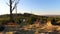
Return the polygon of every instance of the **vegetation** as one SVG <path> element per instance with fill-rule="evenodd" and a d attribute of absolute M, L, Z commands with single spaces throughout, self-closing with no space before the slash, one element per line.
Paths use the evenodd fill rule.
<path fill-rule="evenodd" d="M 17 17 L 16 14 L 13 14 L 13 17 L 15 18 L 13 18 L 15 22 L 17 22 L 19 24 L 23 23 L 23 19 L 25 19 L 25 23 L 28 24 L 33 24 L 36 20 L 37 22 L 37 20 L 41 22 L 42 24 L 47 23 L 48 20 L 53 20 L 53 18 L 56 22 L 60 21 L 60 18 L 59 17 L 55 17 L 51 16 L 53 17 L 47 16 L 41 16 L 32 14 L 26 13 L 22 14 L 17 14 Z M 1 15 L 0 18 L 0 24 L 4 23 L 8 21 L 9 21 L 10 17 L 8 13 L 7 15 Z"/>

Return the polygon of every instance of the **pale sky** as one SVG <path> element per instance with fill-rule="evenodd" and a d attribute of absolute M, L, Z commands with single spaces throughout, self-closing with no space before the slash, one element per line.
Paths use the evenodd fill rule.
<path fill-rule="evenodd" d="M 18 11 L 17 9 L 18 13 L 27 13 L 25 12 L 30 13 L 31 13 L 31 10 L 33 14 L 42 15 L 60 15 L 60 0 L 20 0 L 18 6 L 17 4 L 18 8 Z M 9 3 L 9 0 L 0 0 L 0 15 L 5 14 L 9 14 L 10 13 L 9 10 L 9 6 L 5 3 Z M 15 13 L 15 11 L 12 12 Z"/>

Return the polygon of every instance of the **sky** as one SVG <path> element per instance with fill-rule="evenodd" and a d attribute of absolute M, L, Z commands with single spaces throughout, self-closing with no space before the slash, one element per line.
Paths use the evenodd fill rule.
<path fill-rule="evenodd" d="M 30 13 L 31 13 L 39 15 L 60 15 L 60 0 L 20 0 L 17 6 L 17 12 L 20 13 L 27 13 L 25 12 Z M 8 7 L 7 2 L 9 4 L 9 0 L 0 0 L 0 15 L 5 14 L 9 14 L 10 13 L 9 10 L 9 6 Z M 14 13 L 16 13 L 15 9 L 13 12 Z"/>

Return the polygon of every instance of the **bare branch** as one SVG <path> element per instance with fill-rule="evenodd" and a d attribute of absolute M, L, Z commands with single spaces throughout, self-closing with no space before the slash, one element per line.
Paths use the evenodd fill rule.
<path fill-rule="evenodd" d="M 9 6 L 10 6 L 7 2 L 6 4 Z"/>
<path fill-rule="evenodd" d="M 18 2 L 15 2 L 15 4 L 12 10 L 13 11 L 16 7 L 20 0 L 16 1 Z"/>
<path fill-rule="evenodd" d="M 7 3 L 6 3 L 9 7 L 11 5 Z M 12 3 L 13 4 L 15 0 L 13 0 Z"/>
<path fill-rule="evenodd" d="M 13 0 L 12 2 L 13 4 L 15 0 Z"/>

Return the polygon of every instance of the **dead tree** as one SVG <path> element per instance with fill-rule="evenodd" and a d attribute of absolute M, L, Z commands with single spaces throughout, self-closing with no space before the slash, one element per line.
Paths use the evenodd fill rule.
<path fill-rule="evenodd" d="M 12 12 L 12 0 L 10 0 L 10 21 L 14 20 L 13 19 Z"/>
<path fill-rule="evenodd" d="M 13 21 L 13 14 L 12 13 L 13 11 L 16 7 L 19 2 L 19 0 L 16 2 L 15 3 L 16 0 L 11 1 L 13 0 L 9 0 L 10 5 L 9 3 L 10 11 L 10 21 Z M 14 2 L 15 2 L 14 6 L 12 6 Z"/>

